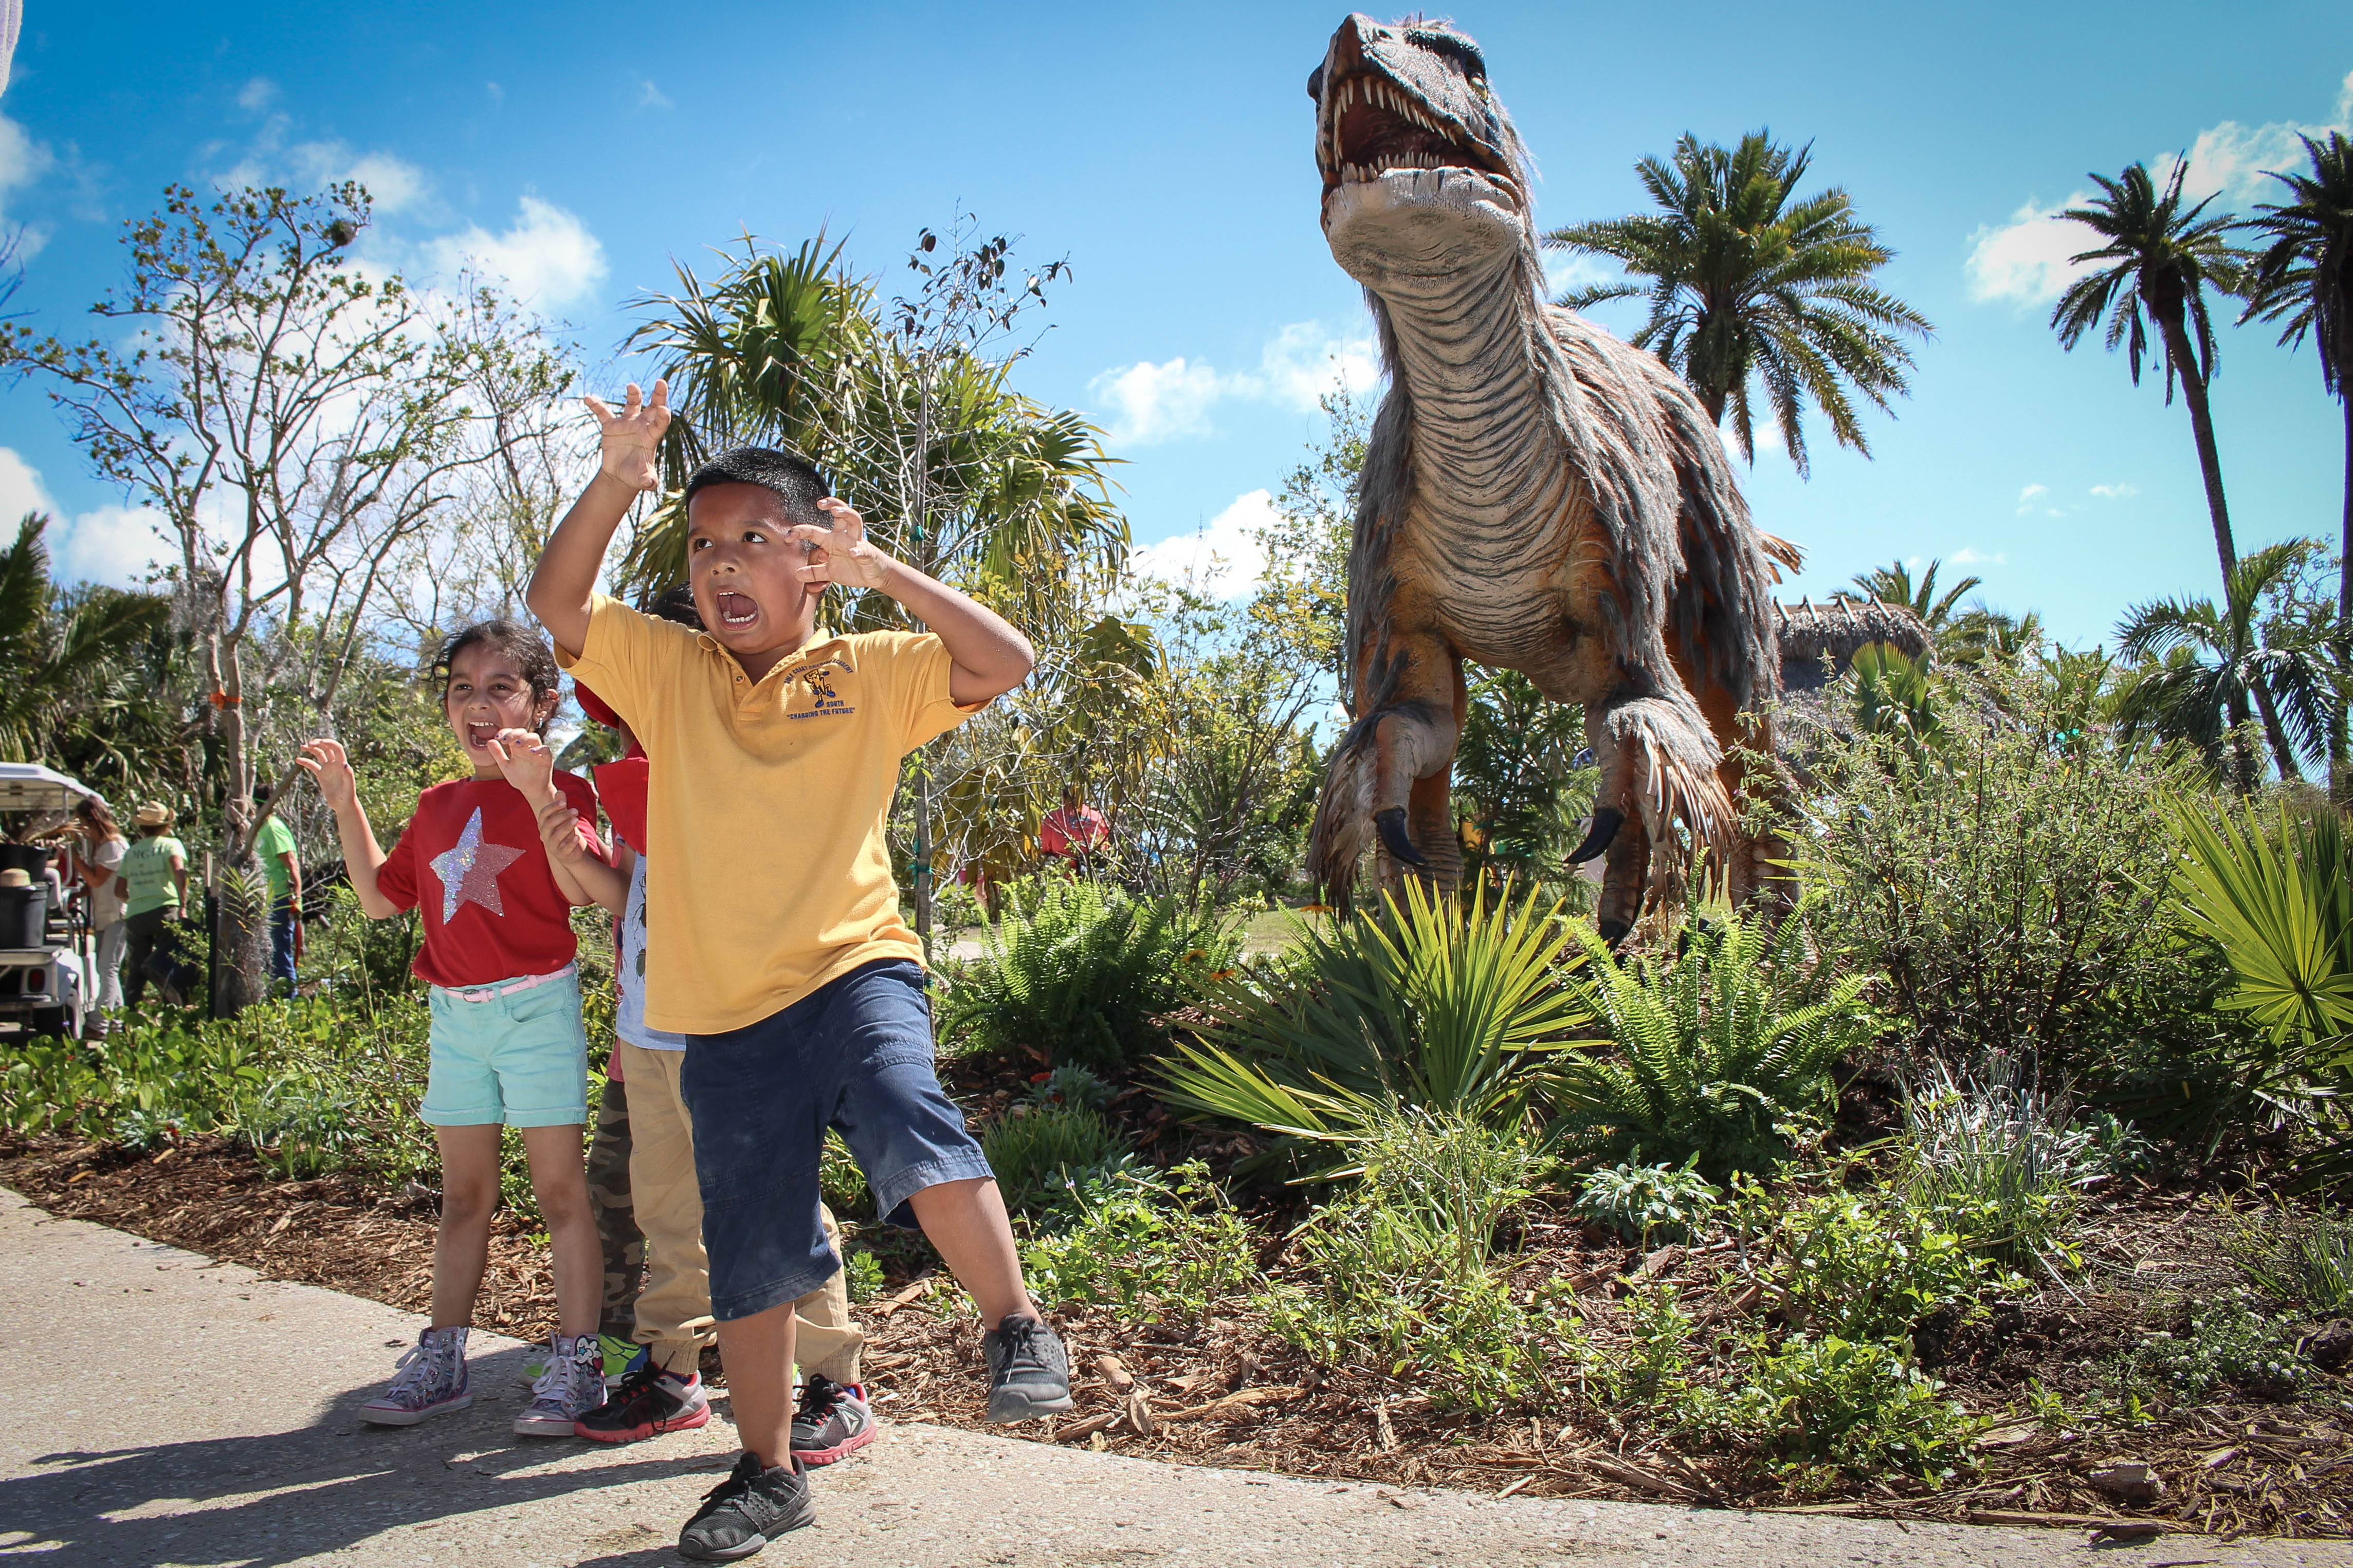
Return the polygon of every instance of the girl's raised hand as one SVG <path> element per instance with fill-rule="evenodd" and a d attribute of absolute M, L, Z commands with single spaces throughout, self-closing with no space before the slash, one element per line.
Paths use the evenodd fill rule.
<path fill-rule="evenodd" d="M 552 797 L 537 808 L 537 820 L 546 851 L 552 858 L 572 865 L 584 864 L 591 858 L 579 832 L 581 815 L 559 795 Z"/>
<path fill-rule="evenodd" d="M 343 744 L 333 739 L 321 738 L 303 744 L 295 763 L 313 778 L 329 807 L 339 814 L 350 809 L 355 803 L 355 775 Z"/>
<path fill-rule="evenodd" d="M 617 412 L 592 394 L 583 400 L 600 425 L 601 471 L 634 489 L 648 491 L 659 489 L 658 449 L 670 419 L 665 380 L 656 380 L 650 402 L 642 402 L 638 384 L 628 384 L 624 406 Z"/>
<path fill-rule="evenodd" d="M 501 774 L 536 807 L 556 795 L 552 782 L 555 755 L 542 737 L 531 730 L 505 727 L 489 743 Z"/>

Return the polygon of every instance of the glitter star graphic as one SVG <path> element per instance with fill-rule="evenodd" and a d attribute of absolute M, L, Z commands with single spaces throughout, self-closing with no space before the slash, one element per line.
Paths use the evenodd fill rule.
<path fill-rule="evenodd" d="M 522 857 L 522 851 L 482 840 L 482 812 L 478 806 L 454 847 L 429 860 L 444 889 L 444 924 L 450 922 L 461 904 L 470 900 L 486 907 L 493 915 L 504 915 L 497 879 L 499 873 Z"/>

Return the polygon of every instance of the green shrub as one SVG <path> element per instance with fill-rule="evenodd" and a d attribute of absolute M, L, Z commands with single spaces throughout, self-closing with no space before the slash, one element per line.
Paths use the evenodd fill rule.
<path fill-rule="evenodd" d="M 2353 1216 L 2335 1210 L 2299 1215 L 2283 1204 L 2243 1216 L 2234 1215 L 2228 1244 L 2230 1252 L 2252 1284 L 2271 1300 L 2303 1308 L 2315 1315 L 2336 1314 L 2353 1304 Z"/>
<path fill-rule="evenodd" d="M 1759 1278 L 1793 1328 L 1862 1341 L 1905 1336 L 1920 1319 L 1940 1309 L 1971 1301 L 1986 1283 L 2009 1288 L 2010 1277 L 1989 1276 L 1988 1264 L 1934 1215 L 1916 1210 L 1900 1193 L 1883 1187 L 1865 1192 L 1841 1191 L 1795 1197 L 1746 1182 L 1738 1188 L 1736 1222 L 1748 1237 L 1752 1251 L 1770 1248 Z"/>
<path fill-rule="evenodd" d="M 2155 1383 L 2187 1403 L 2200 1403 L 2227 1385 L 2261 1399 L 2292 1399 L 2306 1384 L 2309 1369 L 2297 1352 L 2297 1336 L 2289 1326 L 2257 1313 L 2245 1289 L 2235 1289 L 2212 1300 L 2190 1302 L 2185 1333 L 2160 1332 L 2152 1336 L 2127 1360 L 2126 1377 L 2130 1384 Z"/>
<path fill-rule="evenodd" d="M 886 1282 L 882 1267 L 873 1253 L 861 1249 L 849 1252 L 844 1261 L 845 1285 L 849 1300 L 854 1304 L 863 1304 L 880 1295 Z"/>
<path fill-rule="evenodd" d="M 1162 1068 L 1171 1105 L 1309 1139 L 1352 1138 L 1374 1131 L 1403 1109 L 1426 1108 L 1515 1131 L 1527 1122 L 1544 1089 L 1548 1060 L 1588 1017 L 1559 983 L 1555 965 L 1565 923 L 1532 893 L 1514 908 L 1506 889 L 1491 909 L 1482 886 L 1466 905 L 1409 879 L 1401 900 L 1386 899 L 1378 914 L 1296 928 L 1292 958 L 1221 988 L 1212 999 L 1217 1021 Z"/>
<path fill-rule="evenodd" d="M 1587 1047 L 1564 1055 L 1554 1070 L 1553 1096 L 1562 1128 L 1577 1145 L 1609 1156 L 1646 1149 L 1674 1161 L 1690 1160 L 1710 1178 L 1770 1170 L 1788 1152 L 1783 1123 L 1828 1110 L 1833 1092 L 1830 1068 L 1847 1052 L 1868 1042 L 1877 1031 L 1861 999 L 1868 976 L 1832 977 L 1809 958 L 1802 921 L 1761 912 L 1691 932 L 1687 950 L 1678 958 L 1638 957 L 1620 966 L 1591 931 L 1576 928 L 1594 961 L 1570 984 L 1601 1018 L 1615 1047 Z"/>
<path fill-rule="evenodd" d="M 1784 1483 L 1800 1491 L 1824 1488 L 1833 1476 L 1874 1479 L 1903 1473 L 1936 1486 L 1973 1465 L 1972 1444 L 1983 1423 L 1943 1394 L 1942 1385 L 1921 1371 L 1901 1347 L 1876 1342 L 1799 1335 L 1773 1351 L 1761 1342 L 1750 1345 L 1733 1387 L 1699 1394 L 1683 1406 L 1687 1425 L 1734 1445 L 1762 1450 Z"/>
<path fill-rule="evenodd" d="M 1022 1246 L 1024 1271 L 1039 1301 L 1046 1304 L 1081 1303 L 1110 1307 L 1117 1317 L 1132 1321 L 1172 1312 L 1197 1316 L 1211 1303 L 1243 1294 L 1259 1281 L 1255 1241 L 1198 1160 L 1158 1173 L 1131 1168 L 1080 1182 L 1071 1195 L 1071 1220 L 1058 1230 L 1035 1236 Z"/>
<path fill-rule="evenodd" d="M 1591 1220 L 1614 1226 L 1623 1237 L 1649 1248 L 1655 1237 L 1679 1241 L 1694 1238 L 1713 1214 L 1723 1191 L 1697 1173 L 1695 1154 L 1683 1165 L 1620 1163 L 1588 1173 L 1577 1199 L 1576 1212 Z"/>
<path fill-rule="evenodd" d="M 1029 1098 L 1032 1103 L 1060 1106 L 1087 1110 L 1106 1110 L 1115 1094 L 1113 1086 L 1089 1068 L 1072 1062 L 1055 1068 L 1032 1087 Z"/>
<path fill-rule="evenodd" d="M 1050 1107 L 1007 1116 L 989 1130 L 981 1142 L 1009 1210 L 1027 1213 L 1044 1208 L 1083 1175 L 1097 1171 L 1126 1151 L 1125 1139 L 1097 1111 L 1067 1107 Z"/>
<path fill-rule="evenodd" d="M 2096 1131 L 2070 1121 L 2064 1101 L 2042 1091 L 2030 1065 L 2010 1053 L 1993 1053 L 1974 1069 L 1958 1073 L 1944 1063 L 1933 1063 L 1905 1088 L 1905 1131 L 1899 1146 L 1902 1187 L 1912 1205 L 1944 1221 L 1986 1255 L 2014 1266 L 2037 1261 L 2050 1268 L 2073 1261 L 2063 1239 L 2080 1208 L 2082 1189 L 2108 1173 Z"/>
<path fill-rule="evenodd" d="M 1408 1111 L 1359 1142 L 1358 1177 L 1293 1234 L 1299 1260 L 1294 1278 L 1271 1284 L 1260 1300 L 1273 1332 L 1326 1364 L 1354 1363 L 1419 1383 L 1439 1405 L 1490 1413 L 1524 1398 L 1544 1384 L 1549 1354 L 1540 1342 L 1552 1323 L 1547 1307 L 1521 1303 L 1488 1258 L 1493 1229 L 1506 1208 L 1525 1195 L 1539 1158 L 1521 1142 L 1472 1119 L 1422 1110 Z"/>
<path fill-rule="evenodd" d="M 828 1129 L 821 1147 L 820 1164 L 820 1196 L 838 1220 L 865 1216 L 871 1206 L 873 1197 L 863 1173 L 839 1132 Z"/>
<path fill-rule="evenodd" d="M 1801 852 L 1800 879 L 1820 891 L 1813 922 L 1817 939 L 1849 968 L 1885 977 L 1880 1005 L 1925 1048 L 1951 1061 L 1974 1061 L 1991 1049 L 2023 1053 L 2069 1075 L 2129 1087 L 2179 1077 L 2219 1038 L 2211 1010 L 2224 976 L 2191 943 L 2166 893 L 2172 871 L 2164 802 L 2184 768 L 2173 752 L 2121 752 L 2063 688 L 2020 668 L 1999 665 L 1952 693 L 1933 750 L 1868 731 L 1826 742 L 1808 762 L 1816 783 L 1809 820 L 1788 830 Z"/>
<path fill-rule="evenodd" d="M 1193 915 L 1170 898 L 1138 899 L 1095 882 L 1055 880 L 1045 885 L 1027 912 L 1013 912 L 987 931 L 982 957 L 953 968 L 941 1023 L 941 1037 L 970 1048 L 1036 1050 L 1050 1060 L 1111 1070 L 1158 1056 L 1168 1045 L 1160 1019 L 1196 1001 L 1215 973 L 1236 963 L 1240 939 L 1221 914 L 1208 910 Z"/>

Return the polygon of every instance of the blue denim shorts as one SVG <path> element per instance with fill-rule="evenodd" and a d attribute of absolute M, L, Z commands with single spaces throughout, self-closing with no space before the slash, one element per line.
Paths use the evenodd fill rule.
<path fill-rule="evenodd" d="M 586 1121 L 586 1060 L 581 995 L 576 973 L 568 969 L 541 984 L 499 994 L 512 980 L 470 991 L 429 988 L 429 1073 L 420 1114 L 425 1122 L 438 1127 L 502 1123 L 517 1127 L 581 1124 Z"/>
<path fill-rule="evenodd" d="M 909 1197 L 940 1183 L 993 1176 L 991 1167 L 936 1078 L 930 1010 L 922 967 L 908 960 L 882 960 L 856 969 L 758 1023 L 724 1034 L 691 1036 L 681 1069 L 680 1089 L 691 1120 L 713 1317 L 723 1321 L 744 1318 L 812 1292 L 841 1267 L 820 1225 L 819 1165 L 827 1129 L 839 1129 L 874 1193 L 877 1212 L 897 1226 L 914 1226 Z"/>

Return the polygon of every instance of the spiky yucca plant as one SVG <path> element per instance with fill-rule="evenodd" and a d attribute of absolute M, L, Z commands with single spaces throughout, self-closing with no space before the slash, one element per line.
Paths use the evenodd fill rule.
<path fill-rule="evenodd" d="M 1338 1141 L 1359 1140 L 1409 1108 L 1457 1113 L 1495 1128 L 1525 1124 L 1542 1089 L 1545 1062 L 1588 1020 L 1587 1011 L 1560 983 L 1556 962 L 1567 923 L 1533 890 L 1514 904 L 1508 889 L 1490 906 L 1483 885 L 1466 904 L 1411 879 L 1379 910 L 1321 928 L 1302 924 L 1294 933 L 1294 961 L 1287 967 L 1229 983 L 1210 998 L 1220 1017 L 1198 1043 L 1181 1042 L 1163 1071 L 1169 1104 L 1297 1137 Z"/>
<path fill-rule="evenodd" d="M 1596 959 L 1572 984 L 1606 1023 L 1611 1045 L 1585 1048 L 1558 1059 L 1553 1069 L 1555 1102 L 1569 1142 L 1616 1158 L 1638 1149 L 1649 1158 L 1680 1162 L 1696 1155 L 1698 1170 L 1712 1178 L 1768 1170 L 1787 1151 L 1779 1124 L 1831 1103 L 1832 1065 L 1877 1032 L 1862 995 L 1873 976 L 1829 977 L 1804 952 L 1803 921 L 1760 912 L 1694 932 L 1679 958 L 1637 958 L 1620 967 L 1597 935 L 1579 927 L 1577 933 Z"/>

